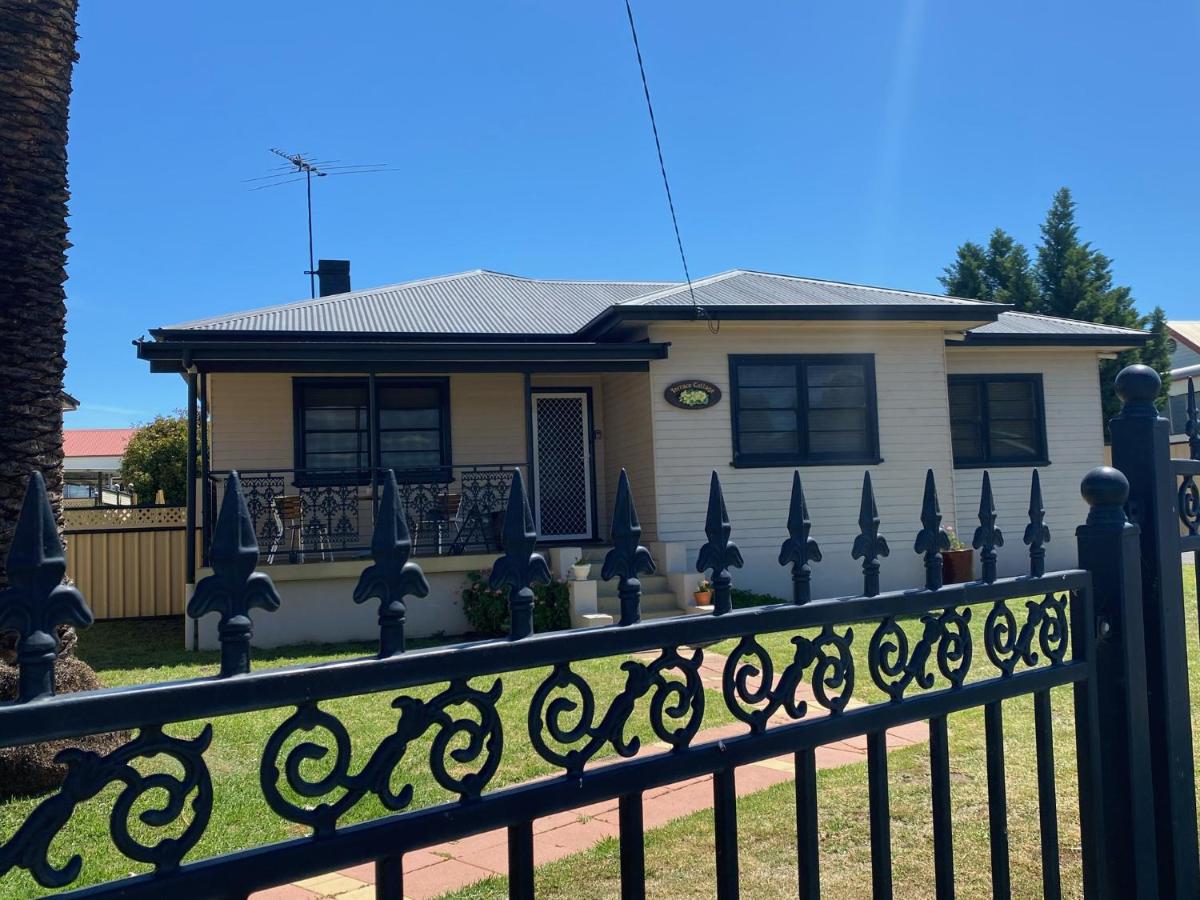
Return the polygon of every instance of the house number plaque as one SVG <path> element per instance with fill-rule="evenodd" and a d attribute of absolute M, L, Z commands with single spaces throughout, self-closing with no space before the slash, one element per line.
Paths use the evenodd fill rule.
<path fill-rule="evenodd" d="M 668 403 L 678 408 L 689 410 L 707 409 L 717 404 L 721 398 L 721 390 L 713 383 L 701 380 L 686 380 L 673 383 L 665 389 L 664 396 Z"/>

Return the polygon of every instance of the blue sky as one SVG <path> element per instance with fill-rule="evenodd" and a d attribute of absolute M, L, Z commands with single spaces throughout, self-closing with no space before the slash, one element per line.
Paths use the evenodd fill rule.
<path fill-rule="evenodd" d="M 277 146 L 355 163 L 387 162 L 399 172 L 321 179 L 314 188 L 317 255 L 351 259 L 353 284 L 359 288 L 480 267 L 541 277 L 675 279 L 681 275 L 621 0 L 403 3 L 124 3 L 81 3 L 79 53 L 70 125 L 71 234 L 67 389 L 83 401 L 67 427 L 122 426 L 183 405 L 182 380 L 149 373 L 129 343 L 153 327 L 212 314 L 308 297 L 303 183 L 252 193 L 245 182 L 275 165 L 266 148 Z M 1003 226 L 1031 245 L 1055 188 L 1068 184 L 1076 194 L 1083 235 L 1115 259 L 1116 279 L 1131 286 L 1143 311 L 1159 303 L 1175 318 L 1200 318 L 1193 270 L 1200 233 L 1199 3 L 1078 2 L 953 3 L 914 1 L 847 3 L 636 0 L 635 11 L 692 276 L 743 267 L 920 290 L 940 290 L 936 279 L 957 244 Z"/>

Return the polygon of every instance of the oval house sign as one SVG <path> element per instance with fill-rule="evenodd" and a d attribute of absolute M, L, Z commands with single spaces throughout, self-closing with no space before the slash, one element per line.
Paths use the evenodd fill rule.
<path fill-rule="evenodd" d="M 721 390 L 713 383 L 701 380 L 686 380 L 673 383 L 665 389 L 664 396 L 668 403 L 678 408 L 689 410 L 707 409 L 717 404 L 721 398 Z"/>

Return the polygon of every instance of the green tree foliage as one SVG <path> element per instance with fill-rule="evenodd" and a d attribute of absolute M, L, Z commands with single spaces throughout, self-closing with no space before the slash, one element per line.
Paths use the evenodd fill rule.
<path fill-rule="evenodd" d="M 1011 304 L 1018 310 L 1125 327 L 1158 329 L 1158 333 L 1143 350 L 1121 353 L 1116 360 L 1101 361 L 1100 370 L 1104 423 L 1119 411 L 1119 401 L 1112 386 L 1116 375 L 1124 366 L 1141 361 L 1165 374 L 1170 369 L 1166 349 L 1165 319 L 1160 308 L 1149 318 L 1138 314 L 1130 287 L 1113 285 L 1112 260 L 1080 239 L 1074 200 L 1068 187 L 1057 190 L 1041 228 L 1041 240 L 1033 263 L 1027 250 L 1002 229 L 993 231 L 986 248 L 974 242 L 963 243 L 939 280 L 950 295 Z"/>
<path fill-rule="evenodd" d="M 1164 310 L 1156 305 L 1149 318 L 1148 329 L 1151 335 L 1150 340 L 1140 353 L 1141 362 L 1154 368 L 1162 376 L 1163 386 L 1159 401 L 1165 405 L 1169 393 L 1171 362 L 1171 352 L 1169 346 L 1170 336 L 1167 329 L 1167 320 Z"/>
<path fill-rule="evenodd" d="M 153 503 L 157 491 L 162 489 L 166 504 L 182 505 L 186 500 L 187 421 L 182 412 L 170 416 L 162 415 L 139 427 L 131 437 L 122 458 L 121 477 L 126 486 L 137 494 L 139 503 Z"/>

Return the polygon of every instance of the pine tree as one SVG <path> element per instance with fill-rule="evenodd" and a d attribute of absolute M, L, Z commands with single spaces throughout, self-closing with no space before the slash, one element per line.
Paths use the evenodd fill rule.
<path fill-rule="evenodd" d="M 948 295 L 968 299 L 991 300 L 990 290 L 986 279 L 985 270 L 987 266 L 986 253 L 980 245 L 968 241 L 957 248 L 955 261 L 944 269 L 944 274 L 938 278 Z"/>
<path fill-rule="evenodd" d="M 966 242 L 957 249 L 955 262 L 946 268 L 940 280 L 949 295 L 1010 304 L 1021 310 L 1036 311 L 1039 301 L 1037 286 L 1033 278 L 1028 252 L 1011 235 L 998 228 L 993 231 L 986 248 L 972 242 Z"/>
<path fill-rule="evenodd" d="M 1156 306 L 1143 326 L 1150 331 L 1150 339 L 1140 353 L 1140 362 L 1155 369 L 1162 376 L 1163 387 L 1160 397 L 1160 408 L 1165 408 L 1169 391 L 1171 363 L 1171 353 L 1169 347 L 1170 336 L 1167 329 L 1167 317 L 1162 307 Z"/>

